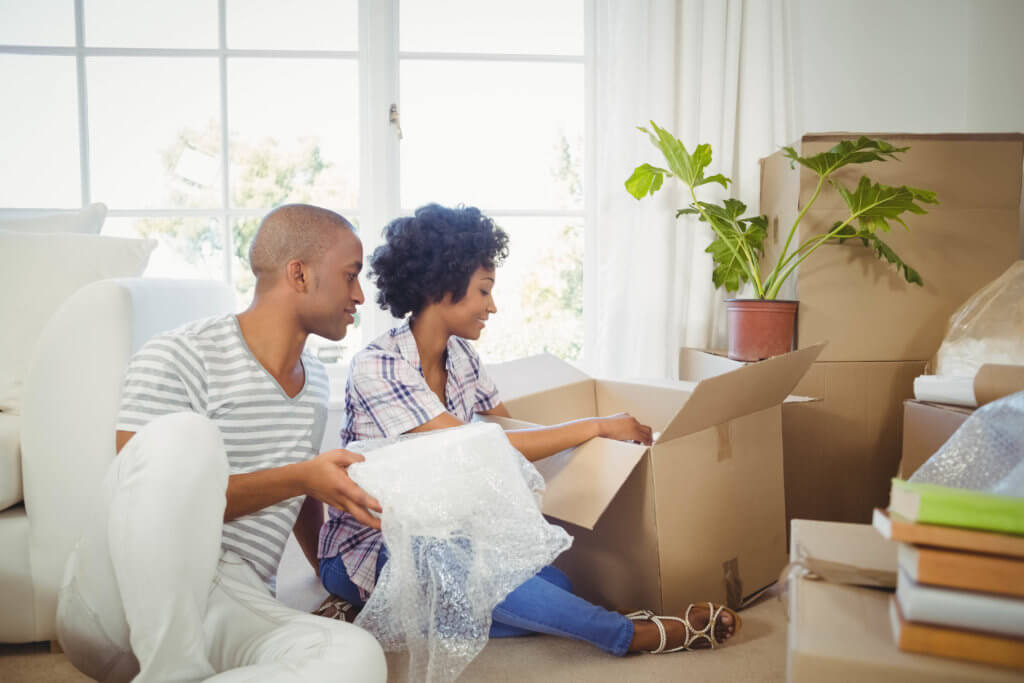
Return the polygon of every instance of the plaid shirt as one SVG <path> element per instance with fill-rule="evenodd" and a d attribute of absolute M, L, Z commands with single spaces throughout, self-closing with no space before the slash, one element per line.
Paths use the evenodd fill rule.
<path fill-rule="evenodd" d="M 346 415 L 340 434 L 342 447 L 353 441 L 387 438 L 403 434 L 447 412 L 468 424 L 474 414 L 492 409 L 500 403 L 496 386 L 483 368 L 475 351 L 465 339 L 453 336 L 448 340 L 446 367 L 447 372 L 446 405 L 441 402 L 424 378 L 415 339 L 407 321 L 377 339 L 352 359 L 345 395 Z M 365 600 L 375 585 L 378 556 L 382 545 L 381 532 L 361 524 L 346 512 L 331 508 L 329 520 L 322 527 L 319 540 L 318 557 L 325 558 L 340 555 L 350 578 Z"/>

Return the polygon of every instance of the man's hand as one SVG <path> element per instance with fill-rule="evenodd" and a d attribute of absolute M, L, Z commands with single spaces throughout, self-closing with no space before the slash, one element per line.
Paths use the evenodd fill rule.
<path fill-rule="evenodd" d="M 642 424 L 626 412 L 598 419 L 599 436 L 622 441 L 630 441 L 648 445 L 652 444 L 652 428 Z"/>
<path fill-rule="evenodd" d="M 379 519 L 368 511 L 383 512 L 380 503 L 360 488 L 347 474 L 347 467 L 353 463 L 364 461 L 363 456 L 342 449 L 325 452 L 302 464 L 304 468 L 304 481 L 307 495 L 349 513 L 362 524 L 379 530 L 381 527 Z"/>

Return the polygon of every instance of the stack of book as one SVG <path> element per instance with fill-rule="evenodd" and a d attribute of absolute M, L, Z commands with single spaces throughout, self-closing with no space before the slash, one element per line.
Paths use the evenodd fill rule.
<path fill-rule="evenodd" d="M 1024 669 L 1024 498 L 995 495 L 935 485 L 911 483 L 894 478 L 889 511 L 875 509 L 874 525 L 884 537 L 899 542 L 897 591 L 889 606 L 894 639 L 901 650 Z"/>

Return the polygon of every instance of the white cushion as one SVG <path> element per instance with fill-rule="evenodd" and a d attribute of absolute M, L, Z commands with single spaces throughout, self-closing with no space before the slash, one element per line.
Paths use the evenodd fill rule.
<path fill-rule="evenodd" d="M 88 513 L 110 462 L 115 458 L 115 431 L 122 375 L 131 355 L 154 335 L 196 319 L 229 313 L 235 308 L 233 288 L 224 282 L 201 280 L 167 280 L 152 278 L 121 278 L 92 283 L 72 294 L 49 319 L 38 339 L 36 353 L 26 378 L 21 438 L 24 496 L 31 519 L 29 554 L 32 570 L 37 640 L 53 639 L 58 591 L 68 555 L 81 534 L 81 520 Z M 5 596 L 0 593 L 0 613 L 6 609 Z"/>
<path fill-rule="evenodd" d="M 61 303 L 82 286 L 95 281 L 109 278 L 138 276 L 143 272 L 156 242 L 149 240 L 63 233 L 36 233 L 0 231 L 0 329 L 4 330 L 0 338 L 0 411 L 18 412 L 24 377 L 37 339 L 46 322 Z"/>
<path fill-rule="evenodd" d="M 19 505 L 0 512 L 0 605 L 0 643 L 22 643 L 50 639 L 40 634 L 33 602 L 33 585 L 29 546 L 29 523 L 24 506 Z M 0 664 L 0 672 L 5 668 Z"/>
<path fill-rule="evenodd" d="M 0 219 L 0 230 L 39 233 L 64 233 L 99 234 L 107 213 L 107 206 L 102 203 L 94 203 L 78 211 L 58 213 L 38 216 L 24 216 Z"/>
<path fill-rule="evenodd" d="M 22 474 L 20 444 L 21 416 L 8 414 L 0 414 L 0 510 L 3 510 L 23 500 Z"/>

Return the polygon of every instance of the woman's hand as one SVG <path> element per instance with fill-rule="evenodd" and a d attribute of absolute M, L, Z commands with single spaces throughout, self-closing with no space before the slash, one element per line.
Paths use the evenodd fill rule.
<path fill-rule="evenodd" d="M 616 440 L 636 442 L 646 445 L 652 445 L 652 428 L 642 424 L 633 417 L 627 413 L 618 413 L 618 414 L 597 419 L 599 436 Z"/>
<path fill-rule="evenodd" d="M 342 449 L 325 452 L 304 463 L 304 485 L 307 495 L 349 513 L 362 524 L 379 530 L 381 526 L 379 519 L 369 511 L 383 512 L 380 503 L 357 485 L 347 474 L 347 467 L 353 463 L 364 461 L 364 456 Z"/>

